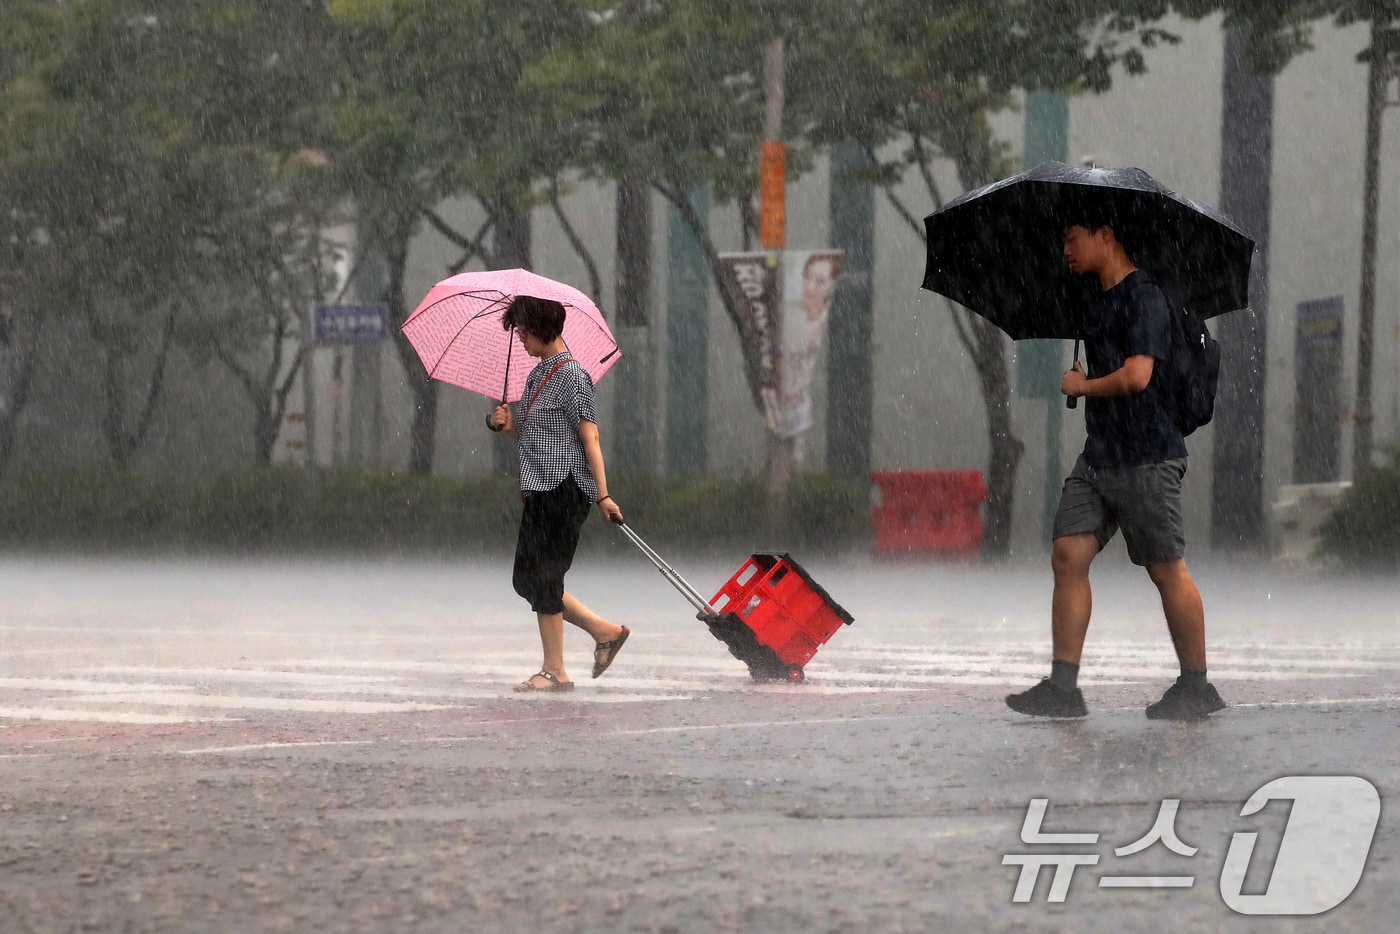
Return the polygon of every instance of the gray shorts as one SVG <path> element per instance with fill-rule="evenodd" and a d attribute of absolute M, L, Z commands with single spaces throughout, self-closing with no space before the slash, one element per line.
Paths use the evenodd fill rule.
<path fill-rule="evenodd" d="M 1185 542 L 1180 500 L 1181 486 L 1188 460 L 1180 458 L 1129 468 L 1096 469 L 1087 464 L 1082 454 L 1064 484 L 1054 524 L 1053 538 L 1088 533 L 1095 535 L 1102 550 L 1121 527 L 1131 562 L 1145 567 L 1184 558 Z"/>

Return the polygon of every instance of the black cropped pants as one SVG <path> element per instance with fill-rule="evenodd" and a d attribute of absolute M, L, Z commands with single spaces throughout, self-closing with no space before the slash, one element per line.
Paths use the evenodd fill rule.
<path fill-rule="evenodd" d="M 513 585 L 516 592 L 528 601 L 533 612 L 551 614 L 563 612 L 564 576 L 571 566 L 578 545 L 581 529 L 589 514 L 592 503 L 571 475 L 550 491 L 526 493 L 513 570 Z"/>

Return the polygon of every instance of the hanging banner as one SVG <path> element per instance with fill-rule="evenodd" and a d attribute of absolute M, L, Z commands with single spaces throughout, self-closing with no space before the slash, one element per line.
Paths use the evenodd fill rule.
<path fill-rule="evenodd" d="M 812 382 L 826 336 L 829 310 L 843 253 L 835 250 L 814 251 L 785 251 L 783 255 L 784 285 L 779 347 L 779 400 L 774 429 L 780 437 L 795 437 L 808 431 L 813 424 Z"/>
<path fill-rule="evenodd" d="M 770 432 L 776 429 L 780 390 L 778 360 L 780 352 L 782 283 L 780 255 L 772 252 L 749 252 L 745 253 L 722 253 L 719 257 L 733 285 L 744 300 L 741 324 L 741 337 L 748 351 L 756 355 L 759 363 L 759 392 L 763 403 L 765 422 Z"/>
<path fill-rule="evenodd" d="M 833 290 L 843 253 L 835 250 L 719 254 L 732 282 L 745 300 L 741 337 L 759 360 L 760 388 L 765 424 L 769 432 L 782 437 L 797 437 L 812 427 L 812 383 L 825 338 Z"/>

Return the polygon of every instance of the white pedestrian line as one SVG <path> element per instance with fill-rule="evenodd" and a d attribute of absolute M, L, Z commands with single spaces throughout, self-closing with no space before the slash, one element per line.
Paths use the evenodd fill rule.
<path fill-rule="evenodd" d="M 345 746 L 369 745 L 374 744 L 374 740 L 359 740 L 357 741 L 318 741 L 267 743 L 204 748 L 178 751 L 182 755 L 220 754 L 227 753 L 302 747 Z"/>
<path fill-rule="evenodd" d="M 1348 705 L 1370 705 L 1393 706 L 1400 705 L 1400 695 L 1375 695 L 1366 697 L 1350 698 L 1306 698 L 1294 700 L 1281 700 L 1261 702 L 1230 703 L 1226 710 L 1235 709 L 1263 709 L 1279 707 L 1318 707 Z M 1108 711 L 1142 711 L 1142 705 L 1096 708 Z M 1213 716 L 1219 716 L 1227 711 L 1223 711 Z"/>
<path fill-rule="evenodd" d="M 765 728 L 783 726 L 800 726 L 906 720 L 922 720 L 936 718 L 938 713 L 915 715 L 899 715 L 843 718 L 823 718 L 777 721 L 737 722 L 714 724 L 702 724 L 612 731 L 609 735 L 642 735 L 735 729 Z"/>
<path fill-rule="evenodd" d="M 1391 705 L 1400 703 L 1400 696 L 1390 696 L 1383 695 L 1358 698 L 1318 698 L 1298 700 L 1287 700 L 1253 703 L 1245 703 L 1231 704 L 1230 707 L 1249 708 L 1257 708 L 1303 706 L 1358 705 L 1369 704 L 1382 704 Z"/>
<path fill-rule="evenodd" d="M 223 681 L 322 683 L 334 685 L 343 684 L 382 684 L 403 679 L 391 676 L 322 673 L 272 668 L 204 668 L 137 666 L 105 666 L 92 668 L 80 669 L 79 673 L 95 675 L 143 675 L 176 674 L 183 679 L 216 678 Z"/>
<path fill-rule="evenodd" d="M 218 722 L 236 719 L 225 717 L 198 717 L 173 714 L 154 714 L 124 711 L 46 708 L 30 707 L 0 707 L 0 719 L 60 721 L 67 722 L 96 722 L 134 724 L 171 724 L 195 722 Z"/>
<path fill-rule="evenodd" d="M 338 657 L 335 651 L 304 658 L 286 657 L 261 664 L 244 661 L 227 667 L 118 664 L 45 672 L 43 676 L 0 675 L 0 720 L 37 719 L 125 723 L 174 723 L 206 720 L 206 711 L 342 714 L 379 714 L 467 708 L 482 701 L 511 699 L 582 704 L 606 704 L 688 700 L 707 695 L 745 693 L 791 693 L 829 695 L 914 691 L 939 686 L 1018 688 L 1047 673 L 1046 645 L 1024 640 L 1003 645 L 938 646 L 898 643 L 833 647 L 807 665 L 805 683 L 758 682 L 717 643 L 710 652 L 688 637 L 671 653 L 652 642 L 626 654 L 603 681 L 588 679 L 583 657 L 576 663 L 578 691 L 516 695 L 511 688 L 539 663 L 536 651 L 464 648 L 455 640 L 425 656 L 401 645 L 402 658 Z M 1210 677 L 1219 682 L 1269 682 L 1304 679 L 1351 679 L 1400 669 L 1400 659 L 1375 646 L 1318 646 L 1283 643 L 1271 646 L 1235 645 L 1213 650 Z M 1169 646 L 1110 641 L 1086 653 L 1082 683 L 1096 686 L 1168 681 L 1178 674 Z"/>
<path fill-rule="evenodd" d="M 79 693 L 129 693 L 151 691 L 179 691 L 192 690 L 187 684 L 162 684 L 96 681 L 92 680 L 61 678 L 40 678 L 0 677 L 0 689 L 52 691 L 67 691 Z"/>
<path fill-rule="evenodd" d="M 91 701 L 180 708 L 185 707 L 329 713 L 377 714 L 443 709 L 448 705 L 411 703 L 373 702 L 346 700 L 325 700 L 247 695 L 209 695 L 193 693 L 154 693 L 140 693 L 82 696 L 71 698 L 73 702 Z"/>

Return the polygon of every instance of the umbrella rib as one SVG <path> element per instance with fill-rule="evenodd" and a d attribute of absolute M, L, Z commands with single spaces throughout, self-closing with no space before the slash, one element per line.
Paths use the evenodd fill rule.
<path fill-rule="evenodd" d="M 457 331 L 445 344 L 442 352 L 428 371 L 429 378 L 434 378 L 438 367 L 459 336 L 474 322 L 489 312 L 504 300 L 505 296 L 502 293 L 502 297 L 477 314 L 467 319 Z"/>
<path fill-rule="evenodd" d="M 476 321 L 493 313 L 501 304 L 513 301 L 514 296 L 496 289 L 488 288 L 477 290 L 465 290 L 444 298 L 443 301 L 462 296 L 479 296 L 485 293 L 494 292 L 498 297 L 484 308 L 470 316 L 446 342 L 442 351 L 427 372 L 430 378 L 436 378 L 436 374 L 443 360 L 462 333 Z M 600 359 L 598 363 L 604 363 L 620 352 L 620 347 L 604 325 L 600 324 L 585 313 L 583 317 L 594 330 L 608 335 L 613 346 L 612 350 Z M 415 314 L 413 318 L 426 313 L 439 302 Z M 567 308 L 574 308 L 578 311 L 582 311 L 571 303 L 561 302 Z M 513 343 L 509 346 L 513 349 Z"/>

